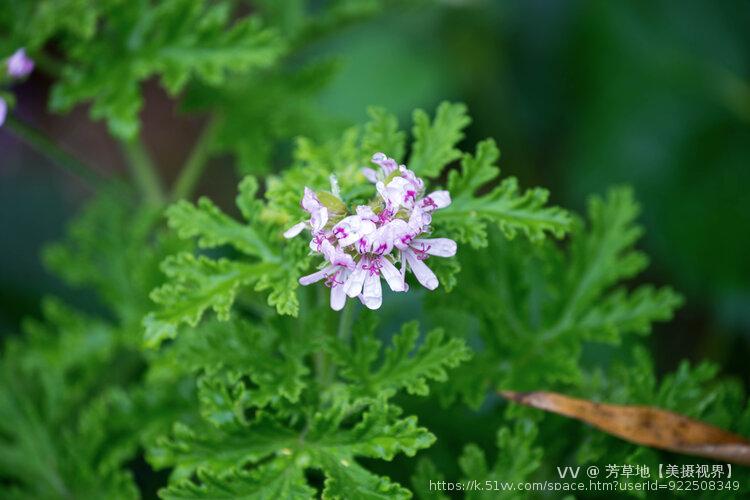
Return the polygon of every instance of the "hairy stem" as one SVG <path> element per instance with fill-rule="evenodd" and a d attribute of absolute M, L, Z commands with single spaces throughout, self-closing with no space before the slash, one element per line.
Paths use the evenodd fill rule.
<path fill-rule="evenodd" d="M 8 116 L 5 126 L 11 133 L 42 154 L 49 159 L 56 165 L 62 168 L 81 180 L 91 189 L 95 190 L 107 180 L 98 172 L 80 161 L 54 143 L 42 133 L 36 129 L 12 116 Z"/>
<path fill-rule="evenodd" d="M 178 178 L 175 182 L 170 197 L 173 200 L 185 199 L 191 196 L 201 176 L 209 158 L 210 150 L 213 143 L 217 126 L 215 119 L 211 119 L 203 130 L 190 155 L 184 165 Z"/>
<path fill-rule="evenodd" d="M 123 150 L 128 160 L 128 163 L 134 180 L 146 202 L 151 205 L 163 205 L 165 200 L 160 180 L 152 161 L 140 140 L 134 138 L 134 140 L 122 142 Z"/>

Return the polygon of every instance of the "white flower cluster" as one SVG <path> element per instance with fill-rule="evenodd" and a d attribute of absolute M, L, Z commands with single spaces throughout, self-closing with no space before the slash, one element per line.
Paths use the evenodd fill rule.
<path fill-rule="evenodd" d="M 332 178 L 332 192 L 317 193 L 306 187 L 302 200 L 302 208 L 310 214 L 310 219 L 297 224 L 284 233 L 285 238 L 292 238 L 308 228 L 311 233 L 310 249 L 324 257 L 325 265 L 322 269 L 298 280 L 303 286 L 323 280 L 331 290 L 331 307 L 335 310 L 343 309 L 347 296 L 356 297 L 369 309 L 378 309 L 382 303 L 381 276 L 395 293 L 407 291 L 406 274 L 409 269 L 421 284 L 432 291 L 439 286 L 438 279 L 425 262 L 430 256 L 451 257 L 455 255 L 457 246 L 453 240 L 446 238 L 423 238 L 431 232 L 431 212 L 449 205 L 451 201 L 448 191 L 435 191 L 424 197 L 424 182 L 411 171 L 381 153 L 376 153 L 371 159 L 380 169 L 363 168 L 364 176 L 376 185 L 377 196 L 370 204 L 357 206 L 354 214 L 348 214 L 346 206 L 339 196 L 336 180 Z"/>

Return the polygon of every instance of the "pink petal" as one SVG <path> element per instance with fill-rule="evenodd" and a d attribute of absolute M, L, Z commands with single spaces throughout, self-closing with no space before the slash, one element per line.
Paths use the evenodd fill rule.
<path fill-rule="evenodd" d="M 381 152 L 377 152 L 372 157 L 372 162 L 378 164 L 381 168 L 386 176 L 387 176 L 391 173 L 398 168 L 397 162 L 393 159 L 388 157 Z"/>
<path fill-rule="evenodd" d="M 402 165 L 399 169 L 401 176 L 405 178 L 408 182 L 412 184 L 416 191 L 422 191 L 424 187 L 424 183 L 422 179 L 417 176 L 414 172 L 408 169 Z"/>
<path fill-rule="evenodd" d="M 361 169 L 361 172 L 369 182 L 376 183 L 377 181 L 377 176 L 376 171 L 370 168 L 366 167 Z"/>
<path fill-rule="evenodd" d="M 10 76 L 14 78 L 22 78 L 28 76 L 33 70 L 35 62 L 26 55 L 25 49 L 21 48 L 16 51 L 7 61 L 7 71 Z"/>
<path fill-rule="evenodd" d="M 430 290 L 437 289 L 439 282 L 435 275 L 424 262 L 418 259 L 410 249 L 403 252 L 412 271 L 419 282 L 425 287 Z"/>

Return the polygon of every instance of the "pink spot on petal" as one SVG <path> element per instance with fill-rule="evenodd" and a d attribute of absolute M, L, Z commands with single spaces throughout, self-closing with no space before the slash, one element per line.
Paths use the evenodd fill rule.
<path fill-rule="evenodd" d="M 371 260 L 369 265 L 367 264 L 363 265 L 363 269 L 370 272 L 368 273 L 371 275 L 379 275 L 382 265 L 379 259 L 375 260 Z"/>
<path fill-rule="evenodd" d="M 325 286 L 331 288 L 337 285 L 342 285 L 344 281 L 340 281 L 337 279 L 340 273 L 336 272 L 328 276 L 325 281 Z"/>

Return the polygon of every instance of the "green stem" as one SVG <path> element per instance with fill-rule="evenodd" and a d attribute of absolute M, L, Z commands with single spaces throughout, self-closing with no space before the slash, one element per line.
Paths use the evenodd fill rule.
<path fill-rule="evenodd" d="M 161 184 L 152 161 L 140 140 L 134 138 L 134 140 L 122 142 L 123 150 L 128 160 L 128 162 L 133 178 L 145 200 L 148 204 L 158 206 L 164 204 L 165 200 Z"/>
<path fill-rule="evenodd" d="M 314 358 L 315 367 L 318 380 L 321 385 L 326 386 L 330 385 L 333 381 L 335 377 L 335 367 L 330 365 L 328 356 L 326 355 L 325 350 L 321 349 L 315 353 Z M 354 316 L 355 304 L 353 300 L 347 300 L 346 304 L 339 317 L 339 322 L 337 332 L 337 338 L 348 344 L 350 338 Z"/>
<path fill-rule="evenodd" d="M 186 199 L 191 196 L 204 170 L 210 155 L 210 150 L 214 140 L 217 123 L 213 118 L 205 127 L 202 132 L 190 155 L 185 163 L 177 180 L 175 181 L 170 198 L 173 200 Z"/>
<path fill-rule="evenodd" d="M 337 334 L 338 338 L 347 344 L 351 336 L 351 333 L 354 316 L 354 312 L 356 304 L 353 300 L 347 300 L 339 319 L 339 324 Z"/>
<path fill-rule="evenodd" d="M 38 130 L 10 115 L 6 121 L 5 126 L 11 133 L 45 156 L 57 165 L 83 181 L 90 189 L 95 190 L 107 180 L 101 174 L 83 163 L 59 147 Z"/>

